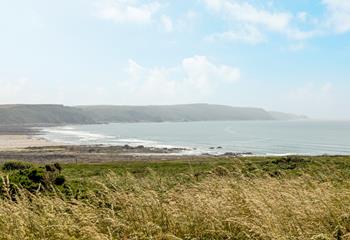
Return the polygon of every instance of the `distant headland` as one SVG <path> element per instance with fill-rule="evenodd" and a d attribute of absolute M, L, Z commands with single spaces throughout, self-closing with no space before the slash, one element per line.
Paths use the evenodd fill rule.
<path fill-rule="evenodd" d="M 261 108 L 243 107 L 235 107 L 222 105 L 206 104 L 161 105 L 137 106 L 106 105 L 86 106 L 69 106 L 49 104 L 40 104 L 36 105 L 30 104 L 15 104 L 11 105 L 0 105 L 0 125 L 26 125 L 55 124 L 91 124 L 119 122 L 176 122 L 199 121 L 214 121 L 271 120 L 294 120 L 307 118 L 306 116 L 277 112 L 267 111 Z"/>

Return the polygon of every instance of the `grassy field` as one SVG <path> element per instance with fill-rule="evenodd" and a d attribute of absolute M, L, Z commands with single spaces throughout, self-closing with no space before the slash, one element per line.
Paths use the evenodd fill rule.
<path fill-rule="evenodd" d="M 45 191 L 27 191 L 19 188 L 15 197 L 6 197 L 7 179 L 11 172 L 3 170 L 1 174 L 3 181 L 3 194 L 0 201 L 0 239 L 191 239 L 350 239 L 350 157 L 325 157 L 232 158 L 202 159 L 197 158 L 172 161 L 141 161 L 92 164 L 70 164 L 62 165 L 63 169 L 61 173 L 66 179 L 65 185 L 49 188 Z"/>

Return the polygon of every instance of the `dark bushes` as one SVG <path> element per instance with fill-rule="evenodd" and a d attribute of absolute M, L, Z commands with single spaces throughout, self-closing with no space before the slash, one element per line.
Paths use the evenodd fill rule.
<path fill-rule="evenodd" d="M 12 162 L 7 162 L 3 165 L 3 169 L 7 175 L 6 177 L 7 181 L 4 180 L 0 182 L 0 186 L 2 193 L 6 192 L 11 194 L 12 196 L 17 194 L 20 187 L 31 192 L 44 191 L 48 191 L 52 190 L 52 186 L 61 186 L 65 184 L 65 177 L 60 174 L 62 167 L 58 164 L 41 166 L 27 163 L 10 161 Z"/>
<path fill-rule="evenodd" d="M 33 167 L 33 165 L 29 163 L 17 161 L 8 161 L 6 162 L 5 162 L 2 168 L 4 171 L 19 170 L 29 169 L 29 168 Z"/>
<path fill-rule="evenodd" d="M 58 175 L 54 181 L 55 185 L 63 185 L 65 182 L 65 177 L 63 175 L 59 175 L 59 177 Z"/>
<path fill-rule="evenodd" d="M 279 158 L 277 159 L 272 161 L 272 163 L 278 166 L 279 170 L 293 170 L 308 163 L 310 161 L 301 156 L 288 156 L 286 157 Z"/>

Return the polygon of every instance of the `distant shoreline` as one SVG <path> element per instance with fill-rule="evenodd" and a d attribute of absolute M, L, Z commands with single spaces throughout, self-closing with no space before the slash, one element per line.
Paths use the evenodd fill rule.
<path fill-rule="evenodd" d="M 245 151 L 239 152 L 229 149 L 224 149 L 219 145 L 213 145 L 208 147 L 208 151 L 194 147 L 193 148 L 185 145 L 179 146 L 161 145 L 155 146 L 142 143 L 132 144 L 134 143 L 110 144 L 101 142 L 99 143 L 71 142 L 64 142 L 46 137 L 42 130 L 43 128 L 71 126 L 71 124 L 39 124 L 35 125 L 0 125 L 0 151 L 13 150 L 19 150 L 33 147 L 38 148 L 52 147 L 54 146 L 67 147 L 72 146 L 84 148 L 88 147 L 94 149 L 108 148 L 114 148 L 118 150 L 118 154 L 127 155 L 134 158 L 153 157 L 157 158 L 163 156 L 170 155 L 180 157 L 218 157 L 238 157 L 251 156 L 264 157 L 287 156 L 293 155 L 308 156 L 318 156 L 327 155 L 331 156 L 336 155 L 347 156 L 340 153 L 328 154 L 326 152 L 317 154 L 308 154 L 307 150 L 303 153 L 293 153 L 292 151 L 279 154 L 261 154 L 261 153 Z M 213 151 L 217 149 L 224 150 L 222 151 Z"/>

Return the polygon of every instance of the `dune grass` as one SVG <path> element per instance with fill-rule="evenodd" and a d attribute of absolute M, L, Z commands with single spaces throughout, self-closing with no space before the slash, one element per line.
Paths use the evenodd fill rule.
<path fill-rule="evenodd" d="M 63 165 L 63 173 L 66 177 L 69 191 L 54 187 L 52 192 L 30 193 L 22 189 L 15 200 L 4 197 L 0 200 L 0 239 L 189 239 L 350 239 L 350 157 L 292 157 L 290 158 L 266 158 L 181 160 L 168 162 L 134 162 L 86 165 Z M 2 172 L 2 178 L 6 180 L 6 174 Z"/>

